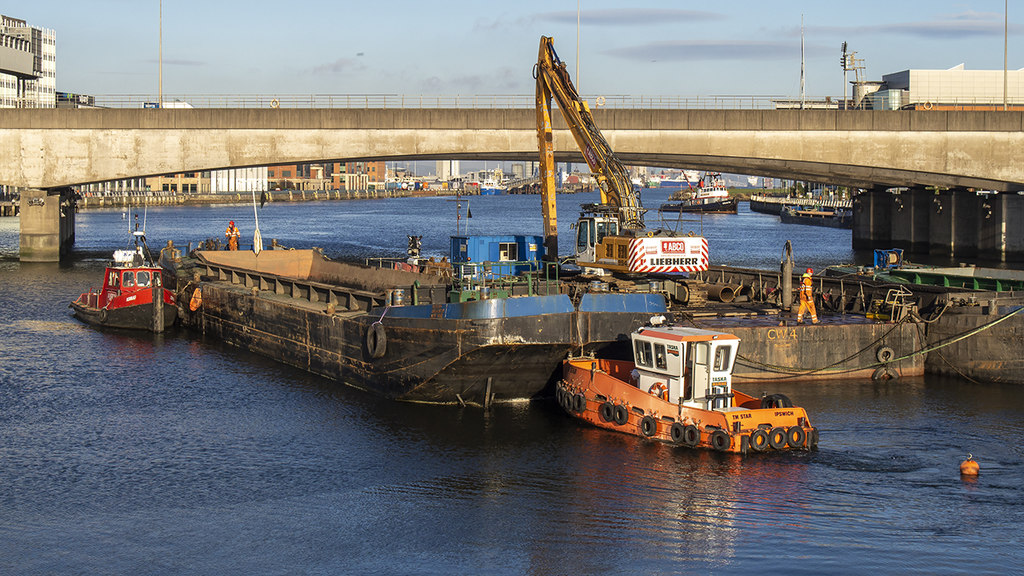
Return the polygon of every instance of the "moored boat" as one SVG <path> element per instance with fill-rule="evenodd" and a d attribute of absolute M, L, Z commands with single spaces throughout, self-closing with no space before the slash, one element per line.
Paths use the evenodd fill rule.
<path fill-rule="evenodd" d="M 75 316 L 87 323 L 104 327 L 160 331 L 173 325 L 177 318 L 177 309 L 174 293 L 163 286 L 162 268 L 146 262 L 142 247 L 138 246 L 133 250 L 119 250 L 114 252 L 114 262 L 105 268 L 103 286 L 82 294 L 70 304 Z"/>
<path fill-rule="evenodd" d="M 572 416 L 599 427 L 676 445 L 739 453 L 817 448 L 818 430 L 812 426 L 804 409 L 793 405 L 785 395 L 775 394 L 758 398 L 732 389 L 731 374 L 740 341 L 736 336 L 727 333 L 677 326 L 647 326 L 630 333 L 634 356 L 632 361 L 590 357 L 569 358 L 563 362 L 563 377 L 556 387 L 556 395 L 561 406 Z"/>
<path fill-rule="evenodd" d="M 784 206 L 780 212 L 780 218 L 783 223 L 803 224 L 827 227 L 850 229 L 853 224 L 853 214 L 851 210 L 824 208 L 802 208 L 790 206 Z"/>
<path fill-rule="evenodd" d="M 691 187 L 674 194 L 670 197 L 668 202 L 661 205 L 660 211 L 665 212 L 729 213 L 737 213 L 738 204 L 735 198 L 730 197 L 728 189 L 722 181 L 720 174 L 714 173 L 708 173 L 700 181 L 696 189 Z"/>

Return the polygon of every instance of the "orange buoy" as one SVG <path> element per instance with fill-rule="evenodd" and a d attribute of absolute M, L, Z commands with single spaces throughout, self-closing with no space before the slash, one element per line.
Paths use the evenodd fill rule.
<path fill-rule="evenodd" d="M 960 474 L 966 476 L 976 476 L 979 474 L 980 466 L 973 458 L 973 454 L 968 454 L 968 458 L 960 464 Z"/>

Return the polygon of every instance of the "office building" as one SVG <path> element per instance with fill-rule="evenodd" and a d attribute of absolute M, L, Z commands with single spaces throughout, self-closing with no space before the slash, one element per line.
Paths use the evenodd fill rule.
<path fill-rule="evenodd" d="M 0 107 L 13 108 L 54 108 L 56 104 L 56 50 L 55 31 L 27 25 L 27 21 L 0 15 Z"/>

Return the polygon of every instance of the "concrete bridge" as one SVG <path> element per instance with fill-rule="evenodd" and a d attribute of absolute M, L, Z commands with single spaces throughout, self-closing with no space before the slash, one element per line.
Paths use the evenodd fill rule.
<path fill-rule="evenodd" d="M 340 160 L 460 159 L 464 160 L 537 160 L 535 112 L 531 109 L 276 109 L 0 109 L 0 183 L 52 192 L 80 184 L 135 177 L 236 167 Z M 1007 192 L 1024 191 L 1024 112 L 915 111 L 597 109 L 594 118 L 622 162 L 629 164 L 701 169 L 825 182 L 877 190 L 890 187 L 961 189 L 972 188 Z M 583 162 L 568 131 L 556 122 L 555 145 L 557 161 Z M 31 217 L 23 203 L 22 218 Z"/>

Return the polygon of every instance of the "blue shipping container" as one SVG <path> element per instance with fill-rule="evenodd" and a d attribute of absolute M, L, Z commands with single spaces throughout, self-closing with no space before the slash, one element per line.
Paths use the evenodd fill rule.
<path fill-rule="evenodd" d="M 539 236 L 513 235 L 501 236 L 451 236 L 451 249 L 450 258 L 453 265 L 464 264 L 489 263 L 486 269 L 471 268 L 466 269 L 475 276 L 491 279 L 509 275 L 516 275 L 529 271 L 538 269 L 544 253 L 543 237 Z"/>

